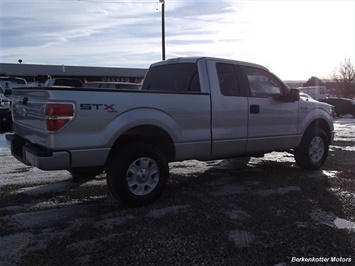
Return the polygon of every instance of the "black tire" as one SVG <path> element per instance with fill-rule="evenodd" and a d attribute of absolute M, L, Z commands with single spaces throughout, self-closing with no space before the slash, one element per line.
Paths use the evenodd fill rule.
<path fill-rule="evenodd" d="M 327 158 L 328 154 L 329 145 L 329 141 L 327 136 L 323 130 L 319 128 L 311 128 L 306 131 L 301 142 L 300 146 L 294 150 L 294 155 L 296 162 L 301 168 L 311 170 L 315 170 L 320 168 L 325 162 Z"/>
<path fill-rule="evenodd" d="M 111 157 L 106 170 L 107 174 L 107 182 L 109 190 L 114 197 L 130 207 L 140 207 L 154 202 L 162 193 L 167 183 L 169 174 L 169 169 L 168 162 L 162 151 L 156 147 L 152 145 L 144 143 L 135 143 L 117 150 Z"/>

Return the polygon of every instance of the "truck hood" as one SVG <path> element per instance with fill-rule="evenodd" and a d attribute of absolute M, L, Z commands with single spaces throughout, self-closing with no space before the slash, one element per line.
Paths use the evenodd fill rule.
<path fill-rule="evenodd" d="M 324 110 L 328 115 L 333 116 L 333 111 L 334 113 L 333 107 L 332 105 L 322 102 L 316 100 L 310 97 L 308 97 L 300 95 L 300 108 L 307 108 L 308 110 L 319 109 Z"/>

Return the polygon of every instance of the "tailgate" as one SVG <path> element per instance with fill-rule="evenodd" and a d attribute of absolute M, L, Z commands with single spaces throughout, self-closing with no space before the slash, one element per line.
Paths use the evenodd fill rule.
<path fill-rule="evenodd" d="M 42 88 L 35 87 L 31 88 L 27 88 L 25 89 L 17 89 L 19 88 L 13 90 L 12 107 L 14 123 L 15 123 L 17 127 L 29 127 L 34 130 L 45 133 L 45 111 L 45 104 L 48 98 L 48 92 Z"/>

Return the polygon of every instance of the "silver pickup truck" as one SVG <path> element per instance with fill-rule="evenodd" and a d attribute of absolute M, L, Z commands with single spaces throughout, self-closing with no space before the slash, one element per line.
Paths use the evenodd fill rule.
<path fill-rule="evenodd" d="M 304 169 L 317 169 L 323 165 L 327 157 L 329 144 L 333 142 L 334 132 L 332 118 L 332 107 L 327 104 L 300 97 L 298 89 L 291 89 L 277 77 L 262 66 L 250 63 L 224 59 L 200 57 L 171 59 L 152 64 L 147 73 L 141 90 L 93 89 L 61 87 L 41 87 L 14 89 L 13 102 L 14 133 L 6 135 L 13 155 L 20 161 L 28 165 L 32 165 L 44 170 L 69 170 L 74 177 L 93 176 L 106 171 L 108 187 L 113 196 L 131 206 L 140 206 L 154 202 L 163 191 L 169 176 L 169 162 L 194 159 L 205 160 L 251 156 L 260 156 L 271 151 L 289 151 L 293 153 L 297 164 Z"/>

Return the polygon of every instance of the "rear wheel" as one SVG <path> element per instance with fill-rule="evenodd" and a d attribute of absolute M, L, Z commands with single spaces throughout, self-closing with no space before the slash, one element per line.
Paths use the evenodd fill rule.
<path fill-rule="evenodd" d="M 107 182 L 109 190 L 114 197 L 129 206 L 136 207 L 147 205 L 155 201 L 162 193 L 167 183 L 169 172 L 168 162 L 161 150 L 152 145 L 144 143 L 137 143 L 119 149 L 110 159 L 107 169 Z"/>
<path fill-rule="evenodd" d="M 328 154 L 329 144 L 328 138 L 323 130 L 319 128 L 312 128 L 307 130 L 303 138 L 300 146 L 294 150 L 294 156 L 297 164 L 302 168 L 312 170 L 318 169 L 325 163 Z"/>

